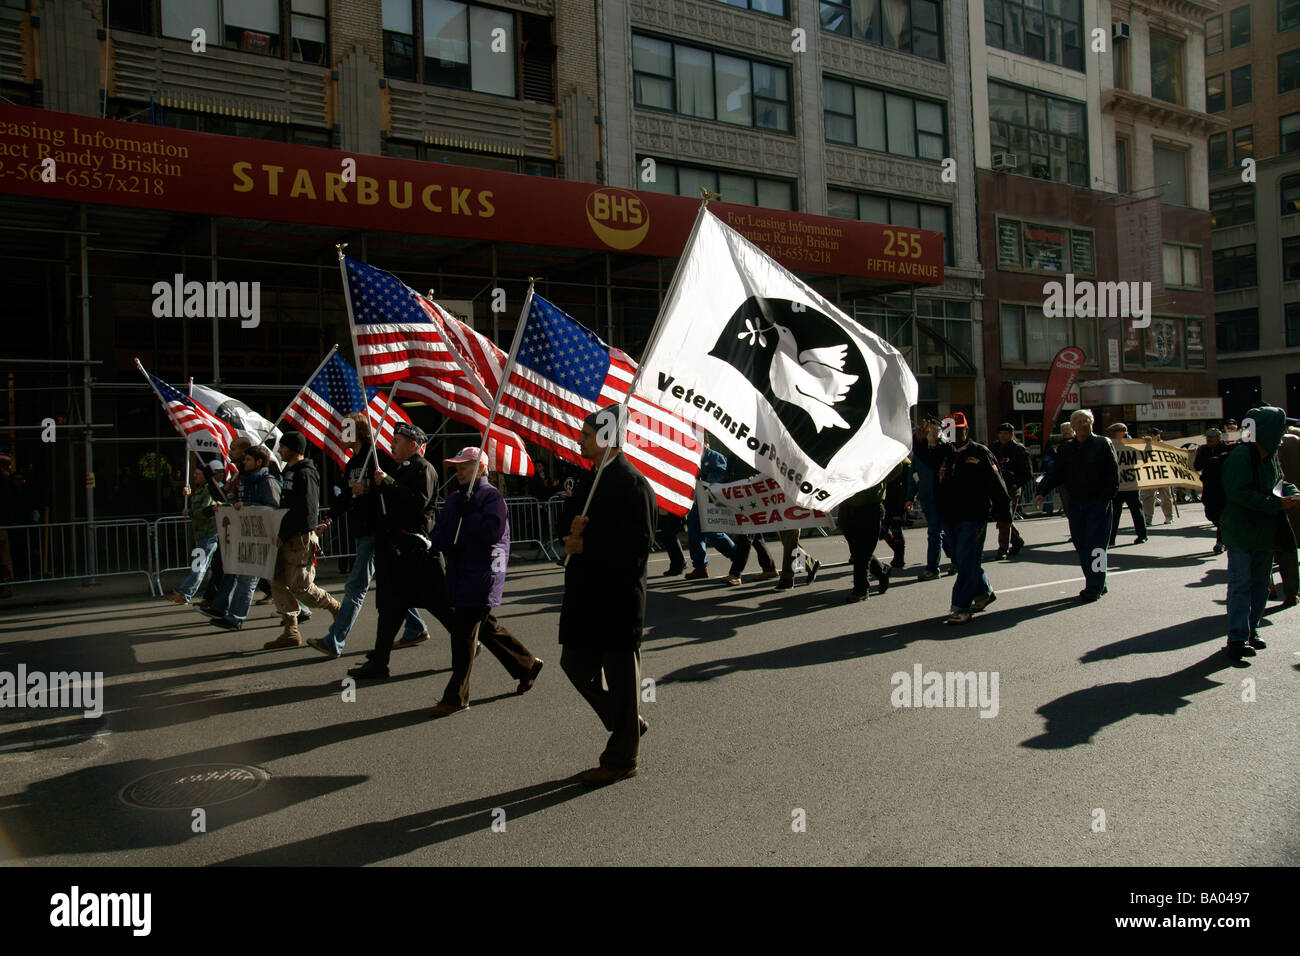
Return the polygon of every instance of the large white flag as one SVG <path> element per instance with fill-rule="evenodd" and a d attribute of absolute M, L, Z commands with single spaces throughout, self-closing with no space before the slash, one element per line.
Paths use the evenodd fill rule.
<path fill-rule="evenodd" d="M 254 445 L 265 445 L 270 451 L 277 464 L 280 463 L 276 450 L 282 434 L 278 427 L 272 427 L 272 422 L 253 410 L 243 402 L 213 388 L 195 384 L 193 388 L 193 397 L 212 411 L 214 415 L 233 427 L 237 434 L 248 439 Z M 235 462 L 236 469 L 241 465 Z"/>
<path fill-rule="evenodd" d="M 637 393 L 709 431 L 751 467 L 778 480 L 792 503 L 825 511 L 856 492 L 883 480 L 911 450 L 910 409 L 917 401 L 917 382 L 898 351 L 861 326 L 739 234 L 702 208 L 642 364 Z"/>

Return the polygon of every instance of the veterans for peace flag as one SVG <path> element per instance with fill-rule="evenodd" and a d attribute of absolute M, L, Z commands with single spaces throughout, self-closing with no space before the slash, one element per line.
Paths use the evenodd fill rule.
<path fill-rule="evenodd" d="M 263 416 L 254 411 L 245 403 L 211 387 L 195 384 L 191 390 L 192 397 L 211 411 L 218 418 L 230 425 L 238 436 L 246 438 L 253 446 L 264 445 L 269 449 L 275 461 L 279 465 L 279 458 L 276 452 L 282 431 Z"/>
<path fill-rule="evenodd" d="M 396 401 L 389 403 L 387 394 L 374 387 L 366 388 L 364 396 L 356 371 L 334 350 L 295 397 L 283 414 L 283 419 L 298 428 L 311 443 L 325 451 L 341 469 L 352 455 L 344 440 L 347 433 L 346 416 L 365 410 L 378 447 L 391 455 L 393 428 L 400 422 L 409 422 L 410 418 Z"/>
<path fill-rule="evenodd" d="M 342 255 L 340 259 L 360 370 L 367 384 L 385 384 L 401 380 L 400 394 L 423 402 L 448 417 L 482 432 L 488 427 L 495 385 L 488 385 L 470 357 L 460 352 L 450 330 L 462 324 L 435 303 L 411 289 L 393 275 Z M 492 423 L 485 445 L 491 471 L 515 475 L 533 475 L 534 467 L 521 438 L 508 427 Z M 485 338 L 486 346 L 501 352 Z"/>
<path fill-rule="evenodd" d="M 234 429 L 193 398 L 179 391 L 147 371 L 137 358 L 136 364 L 150 385 L 173 426 L 208 469 L 210 473 L 220 473 L 223 467 L 229 472 L 229 445 L 235 436 Z"/>
<path fill-rule="evenodd" d="M 779 481 L 794 504 L 826 511 L 859 490 L 881 482 L 910 451 L 911 439 L 910 409 L 917 401 L 918 384 L 899 353 L 702 207 L 642 363 L 637 393 L 714 433 L 739 459 Z"/>
<path fill-rule="evenodd" d="M 627 395 L 637 366 L 623 351 L 613 348 L 554 305 L 530 290 L 504 375 L 496 414 L 522 435 L 570 462 L 583 465 L 579 441 L 585 417 L 600 407 L 628 403 L 627 430 L 618 443 L 631 464 L 649 480 L 661 508 L 681 516 L 690 510 L 703 447 L 703 433 L 691 424 L 640 397 Z"/>

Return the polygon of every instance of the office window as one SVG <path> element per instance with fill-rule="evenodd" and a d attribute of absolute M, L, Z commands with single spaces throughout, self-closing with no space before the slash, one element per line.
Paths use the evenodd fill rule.
<path fill-rule="evenodd" d="M 1211 192 L 1210 197 L 1211 229 L 1238 225 L 1255 221 L 1254 200 L 1255 187 L 1250 184 Z"/>
<path fill-rule="evenodd" d="M 1206 20 L 1205 52 L 1207 56 L 1223 53 L 1224 48 L 1223 25 L 1223 15 L 1219 15 Z"/>
<path fill-rule="evenodd" d="M 1284 281 L 1291 281 L 1300 280 L 1300 237 L 1284 238 L 1282 246 L 1283 276 Z"/>
<path fill-rule="evenodd" d="M 105 0 L 103 6 L 108 25 L 112 31 L 124 30 L 138 33 L 151 34 L 153 30 L 153 0 Z M 27 0 L 5 0 L 0 6 L 23 10 L 27 9 Z"/>
<path fill-rule="evenodd" d="M 1086 119 L 1083 104 L 1050 97 L 991 81 L 988 85 L 989 98 L 991 146 L 993 152 L 1011 152 L 1023 158 L 1021 168 L 1026 174 L 1039 178 L 1085 187 L 1089 186 Z"/>
<path fill-rule="evenodd" d="M 1300 26 L 1300 0 L 1278 0 L 1278 32 L 1289 30 Z"/>
<path fill-rule="evenodd" d="M 389 77 L 513 98 L 519 95 L 518 80 L 520 49 L 516 14 L 504 10 L 444 0 L 384 0 L 382 10 L 384 73 Z"/>
<path fill-rule="evenodd" d="M 721 201 L 784 210 L 794 210 L 794 184 L 787 180 L 778 180 L 726 171 L 655 161 L 655 180 L 648 182 L 638 176 L 637 188 L 661 193 L 699 198 L 702 185 L 721 196 Z M 641 163 L 645 157 L 638 157 L 638 169 L 642 169 Z"/>
<path fill-rule="evenodd" d="M 1253 98 L 1252 77 L 1252 68 L 1250 64 L 1231 70 L 1231 86 L 1232 108 L 1239 108 L 1251 103 Z"/>
<path fill-rule="evenodd" d="M 986 42 L 991 46 L 1059 65 L 1074 70 L 1083 71 L 1083 26 L 1082 3 L 1078 0 L 1004 0 L 985 0 Z"/>
<path fill-rule="evenodd" d="M 1300 88 L 1300 48 L 1280 54 L 1278 58 L 1278 93 L 1283 94 Z"/>
<path fill-rule="evenodd" d="M 963 357 L 970 361 L 973 349 L 973 328 L 969 303 L 938 299 L 918 299 L 916 303 L 917 318 L 927 324 L 950 342 Z M 928 350 L 924 344 L 922 367 L 949 373 L 964 373 L 972 370 L 964 364 L 954 359 L 947 349 L 943 349 L 943 365 L 938 365 L 926 354 Z M 921 335 L 922 344 L 930 342 L 930 336 Z"/>
<path fill-rule="evenodd" d="M 1220 292 L 1257 287 L 1256 252 L 1254 245 L 1215 250 L 1213 254 L 1214 292 Z"/>
<path fill-rule="evenodd" d="M 1215 313 L 1216 348 L 1219 353 L 1254 351 L 1259 350 L 1259 316 L 1257 308 Z"/>
<path fill-rule="evenodd" d="M 1210 136 L 1208 140 L 1208 155 L 1209 167 L 1211 171 L 1217 171 L 1225 169 L 1229 166 L 1227 146 L 1227 133 L 1218 133 Z"/>
<path fill-rule="evenodd" d="M 1251 12 L 1249 6 L 1243 6 L 1232 10 L 1230 14 L 1229 37 L 1230 48 L 1236 48 L 1250 42 L 1251 34 Z"/>
<path fill-rule="evenodd" d="M 945 113 L 941 104 L 851 84 L 826 77 L 824 81 L 825 127 L 827 140 L 905 156 L 940 161 L 947 155 Z"/>
<path fill-rule="evenodd" d="M 384 72 L 386 76 L 400 79 L 415 80 L 416 68 L 412 5 L 410 0 L 383 0 L 382 17 Z"/>
<path fill-rule="evenodd" d="M 1300 111 L 1281 117 L 1279 121 L 1279 126 L 1281 146 L 1281 152 L 1285 153 L 1300 149 Z"/>
<path fill-rule="evenodd" d="M 819 6 L 822 29 L 858 39 L 877 45 L 939 61 L 944 61 L 941 25 L 942 21 L 939 0 L 822 0 Z"/>
<path fill-rule="evenodd" d="M 1116 139 L 1117 165 L 1117 192 L 1121 194 L 1127 193 L 1129 189 L 1128 158 L 1128 142 L 1124 139 Z"/>
<path fill-rule="evenodd" d="M 1300 172 L 1283 177 L 1280 184 L 1281 194 L 1281 215 L 1285 216 L 1300 213 Z"/>
<path fill-rule="evenodd" d="M 1226 106 L 1224 80 L 1224 75 L 1220 73 L 1206 78 L 1206 111 L 1212 113 L 1224 112 Z"/>
<path fill-rule="evenodd" d="M 998 216 L 996 220 L 997 263 L 999 268 L 1056 273 L 1072 272 L 1078 275 L 1090 275 L 1095 273 L 1095 238 L 1093 230 L 1026 221 Z"/>
<path fill-rule="evenodd" d="M 634 34 L 633 39 L 633 76 L 636 105 L 732 124 L 791 132 L 790 85 L 788 68 Z"/>
<path fill-rule="evenodd" d="M 1201 251 L 1200 247 L 1171 243 L 1164 243 L 1162 249 L 1164 283 L 1169 286 L 1200 289 L 1202 285 L 1201 274 Z"/>
<path fill-rule="evenodd" d="M 1155 184 L 1162 203 L 1187 206 L 1187 154 L 1183 151 L 1156 146 L 1153 151 L 1154 157 Z"/>
<path fill-rule="evenodd" d="M 828 214 L 837 217 L 923 229 L 941 233 L 944 237 L 945 264 L 951 265 L 953 261 L 951 218 L 950 206 L 865 194 L 827 188 Z"/>
<path fill-rule="evenodd" d="M 296 61 L 318 64 L 324 66 L 329 64 L 327 30 L 326 0 L 292 0 L 291 15 L 292 57 Z"/>
<path fill-rule="evenodd" d="M 279 0 L 222 0 L 222 9 L 224 28 L 224 45 L 251 52 L 279 55 L 281 51 L 281 35 Z M 182 6 L 207 4 L 183 3 Z"/>
<path fill-rule="evenodd" d="M 1233 131 L 1233 149 L 1234 165 L 1240 166 L 1243 159 L 1253 158 L 1253 126 L 1239 127 Z"/>
<path fill-rule="evenodd" d="M 1084 366 L 1096 367 L 1098 358 L 1096 318 L 1076 316 L 1047 317 L 1040 306 L 1008 303 L 1002 303 L 999 312 L 1002 359 L 1004 363 L 1034 366 L 1048 366 L 1062 347 L 1075 346 L 1083 350 L 1085 355 Z"/>
<path fill-rule="evenodd" d="M 1184 105 L 1182 41 L 1167 35 L 1152 31 L 1150 35 L 1151 85 L 1152 97 L 1178 105 Z"/>
<path fill-rule="evenodd" d="M 1287 347 L 1295 347 L 1300 346 L 1300 303 L 1287 303 L 1285 307 L 1285 343 Z M 1288 376 L 1289 380 L 1295 376 Z"/>
<path fill-rule="evenodd" d="M 720 0 L 718 1 L 728 5 L 770 14 L 781 17 L 787 17 L 787 9 L 785 0 Z"/>

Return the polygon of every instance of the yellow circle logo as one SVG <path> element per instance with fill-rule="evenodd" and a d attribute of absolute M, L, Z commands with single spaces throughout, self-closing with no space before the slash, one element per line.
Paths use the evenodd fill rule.
<path fill-rule="evenodd" d="M 586 212 L 589 223 L 596 236 L 609 247 L 622 251 L 633 249 L 643 241 L 649 230 L 649 209 L 633 192 L 611 187 L 602 187 L 589 194 L 586 204 Z"/>

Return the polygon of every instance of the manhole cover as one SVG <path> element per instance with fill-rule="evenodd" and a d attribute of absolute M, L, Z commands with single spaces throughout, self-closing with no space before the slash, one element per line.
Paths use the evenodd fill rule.
<path fill-rule="evenodd" d="M 246 796 L 263 786 L 269 777 L 266 771 L 252 766 L 221 764 L 187 766 L 160 771 L 142 777 L 124 787 L 119 793 L 119 799 L 129 806 L 152 809 L 186 809 L 198 807 L 208 807 Z"/>

